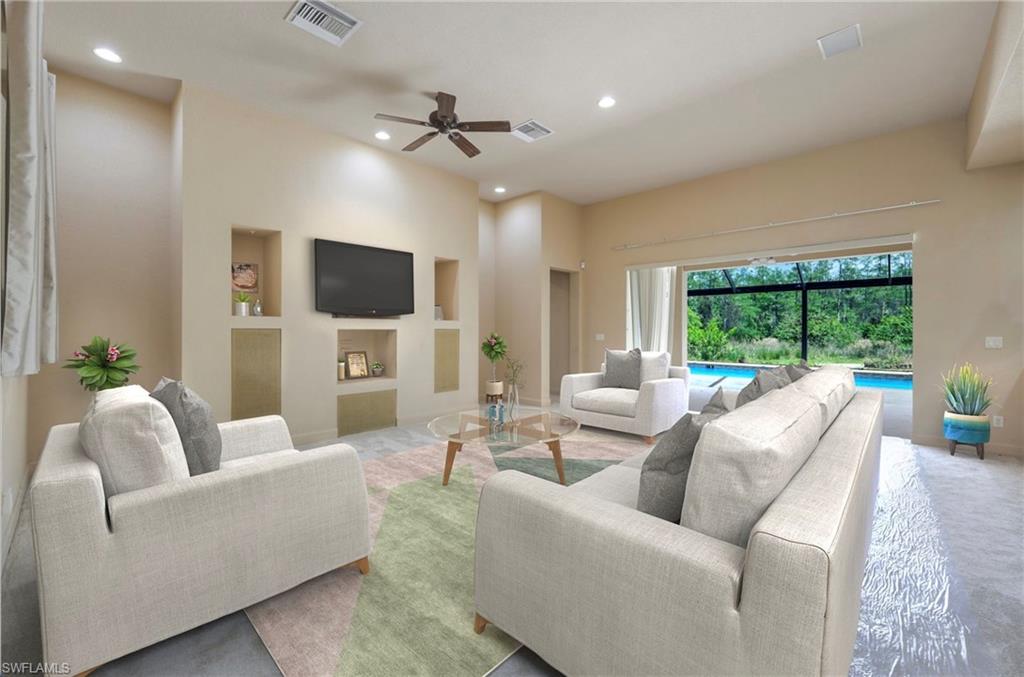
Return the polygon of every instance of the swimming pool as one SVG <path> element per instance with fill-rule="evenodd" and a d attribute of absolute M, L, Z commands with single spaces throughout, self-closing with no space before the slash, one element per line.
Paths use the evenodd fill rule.
<path fill-rule="evenodd" d="M 723 387 L 727 389 L 742 389 L 756 374 L 757 368 L 752 366 L 695 362 L 689 362 L 691 373 L 691 385 L 702 387 Z M 855 383 L 857 387 L 903 390 L 912 390 L 912 377 L 906 373 L 892 374 L 854 371 Z"/>

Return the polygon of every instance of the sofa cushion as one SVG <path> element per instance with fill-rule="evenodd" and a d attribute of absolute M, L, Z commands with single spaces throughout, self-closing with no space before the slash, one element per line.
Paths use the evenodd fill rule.
<path fill-rule="evenodd" d="M 627 467 L 620 464 L 610 466 L 599 472 L 571 485 L 566 491 L 570 493 L 584 493 L 631 508 L 636 508 L 640 475 L 640 469 Z"/>
<path fill-rule="evenodd" d="M 190 475 L 194 476 L 216 470 L 220 467 L 222 448 L 221 436 L 210 405 L 182 382 L 164 377 L 150 396 L 161 402 L 168 410 L 179 434 L 184 451 Z"/>
<path fill-rule="evenodd" d="M 758 371 L 754 379 L 740 391 L 736 404 L 737 408 L 754 400 L 773 390 L 787 386 L 792 382 L 784 365 L 769 369 L 762 369 Z"/>
<path fill-rule="evenodd" d="M 110 496 L 156 485 L 165 482 L 189 477 L 189 471 L 181 441 L 173 420 L 164 405 L 149 396 L 142 386 L 126 386 L 97 392 L 80 425 L 79 438 L 85 454 L 98 465 L 105 494 Z"/>
<path fill-rule="evenodd" d="M 635 389 L 611 387 L 605 387 L 574 394 L 572 401 L 573 408 L 585 411 L 629 417 L 635 417 L 639 392 Z"/>
<path fill-rule="evenodd" d="M 604 388 L 630 388 L 638 391 L 641 383 L 641 352 L 639 347 L 629 351 L 605 350 L 605 370 L 602 382 Z"/>
<path fill-rule="evenodd" d="M 669 371 L 671 355 L 667 352 L 641 351 L 641 382 L 669 378 Z"/>
<path fill-rule="evenodd" d="M 813 372 L 814 368 L 810 367 L 806 360 L 801 360 L 799 364 L 793 365 L 786 365 L 786 370 L 791 382 L 795 382 L 804 376 Z"/>
<path fill-rule="evenodd" d="M 675 523 L 679 522 L 688 476 L 695 447 L 704 426 L 718 417 L 722 413 L 693 414 L 687 413 L 674 424 L 658 441 L 644 462 L 641 471 L 637 504 L 638 510 Z"/>
<path fill-rule="evenodd" d="M 822 418 L 822 434 L 834 421 L 844 407 L 849 403 L 855 392 L 855 385 L 853 373 L 849 368 L 834 366 L 828 366 L 816 370 L 804 376 L 790 387 L 795 390 L 803 393 L 817 400 L 821 408 Z"/>
<path fill-rule="evenodd" d="M 681 513 L 681 525 L 745 548 L 750 530 L 814 450 L 821 435 L 822 414 L 818 401 L 792 388 L 775 390 L 707 424 L 703 429 L 692 460 Z"/>
<path fill-rule="evenodd" d="M 722 415 L 731 411 L 731 409 L 725 399 L 725 390 L 720 386 L 700 411 L 701 414 L 713 414 Z"/>

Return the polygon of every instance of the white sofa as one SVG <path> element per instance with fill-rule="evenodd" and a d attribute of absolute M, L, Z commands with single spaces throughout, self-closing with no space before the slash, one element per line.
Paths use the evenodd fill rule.
<path fill-rule="evenodd" d="M 643 380 L 639 390 L 602 387 L 603 372 L 572 374 L 563 376 L 560 393 L 561 412 L 585 425 L 643 436 L 648 443 L 654 443 L 654 436 L 670 428 L 687 410 L 690 372 L 688 367 L 669 366 L 670 357 L 669 353 L 643 352 L 642 356 L 644 373 L 656 368 L 653 362 L 664 361 L 663 377 Z"/>
<path fill-rule="evenodd" d="M 368 569 L 369 538 L 367 496 L 361 465 L 353 448 L 340 443 L 303 452 L 295 451 L 283 418 L 272 416 L 221 424 L 222 466 L 216 471 L 105 497 L 99 467 L 85 455 L 78 438 L 79 423 L 52 427 L 29 492 L 37 569 L 44 659 L 49 664 L 67 664 L 74 675 L 265 599 L 340 566 L 356 562 L 365 574 Z"/>
<path fill-rule="evenodd" d="M 648 451 L 566 488 L 516 471 L 502 471 L 487 481 L 481 492 L 476 533 L 475 589 L 478 633 L 490 622 L 522 642 L 563 673 L 619 675 L 706 674 L 847 674 L 856 636 L 862 582 L 878 480 L 882 409 L 881 394 L 860 390 L 848 402 L 823 397 L 807 407 L 821 407 L 820 425 L 803 434 L 808 455 L 779 485 L 782 489 L 761 514 L 752 510 L 751 525 L 735 543 L 636 510 L 641 468 Z M 702 453 L 708 453 L 709 428 L 740 430 L 744 435 L 757 436 L 764 409 L 755 402 L 728 413 L 704 427 L 691 467 L 685 501 L 690 502 Z M 714 519 L 731 512 L 734 505 L 712 501 Z M 718 484 L 734 481 L 729 473 L 720 473 Z M 786 396 L 764 396 L 785 404 Z M 743 465 L 732 467 L 742 475 Z"/>

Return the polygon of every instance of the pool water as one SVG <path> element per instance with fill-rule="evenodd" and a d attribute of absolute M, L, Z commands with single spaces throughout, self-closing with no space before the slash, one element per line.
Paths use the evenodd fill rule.
<path fill-rule="evenodd" d="M 691 385 L 701 387 L 715 387 L 719 386 L 729 389 L 742 389 L 756 375 L 757 369 L 753 367 L 734 365 L 714 365 L 690 362 L 689 366 L 691 371 Z M 871 373 L 862 373 L 855 371 L 854 375 L 856 387 L 904 390 L 912 390 L 912 378 L 908 375 L 886 375 Z"/>

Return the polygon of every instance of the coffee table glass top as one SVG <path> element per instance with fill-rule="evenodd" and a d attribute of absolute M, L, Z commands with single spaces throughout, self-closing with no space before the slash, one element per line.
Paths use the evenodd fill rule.
<path fill-rule="evenodd" d="M 486 444 L 500 444 L 520 447 L 532 444 L 554 442 L 578 430 L 580 426 L 579 422 L 556 411 L 532 407 L 518 407 L 515 420 L 510 420 L 507 415 L 503 423 L 489 420 L 489 405 L 436 418 L 428 424 L 428 428 L 436 437 L 458 443 L 480 442 Z"/>

